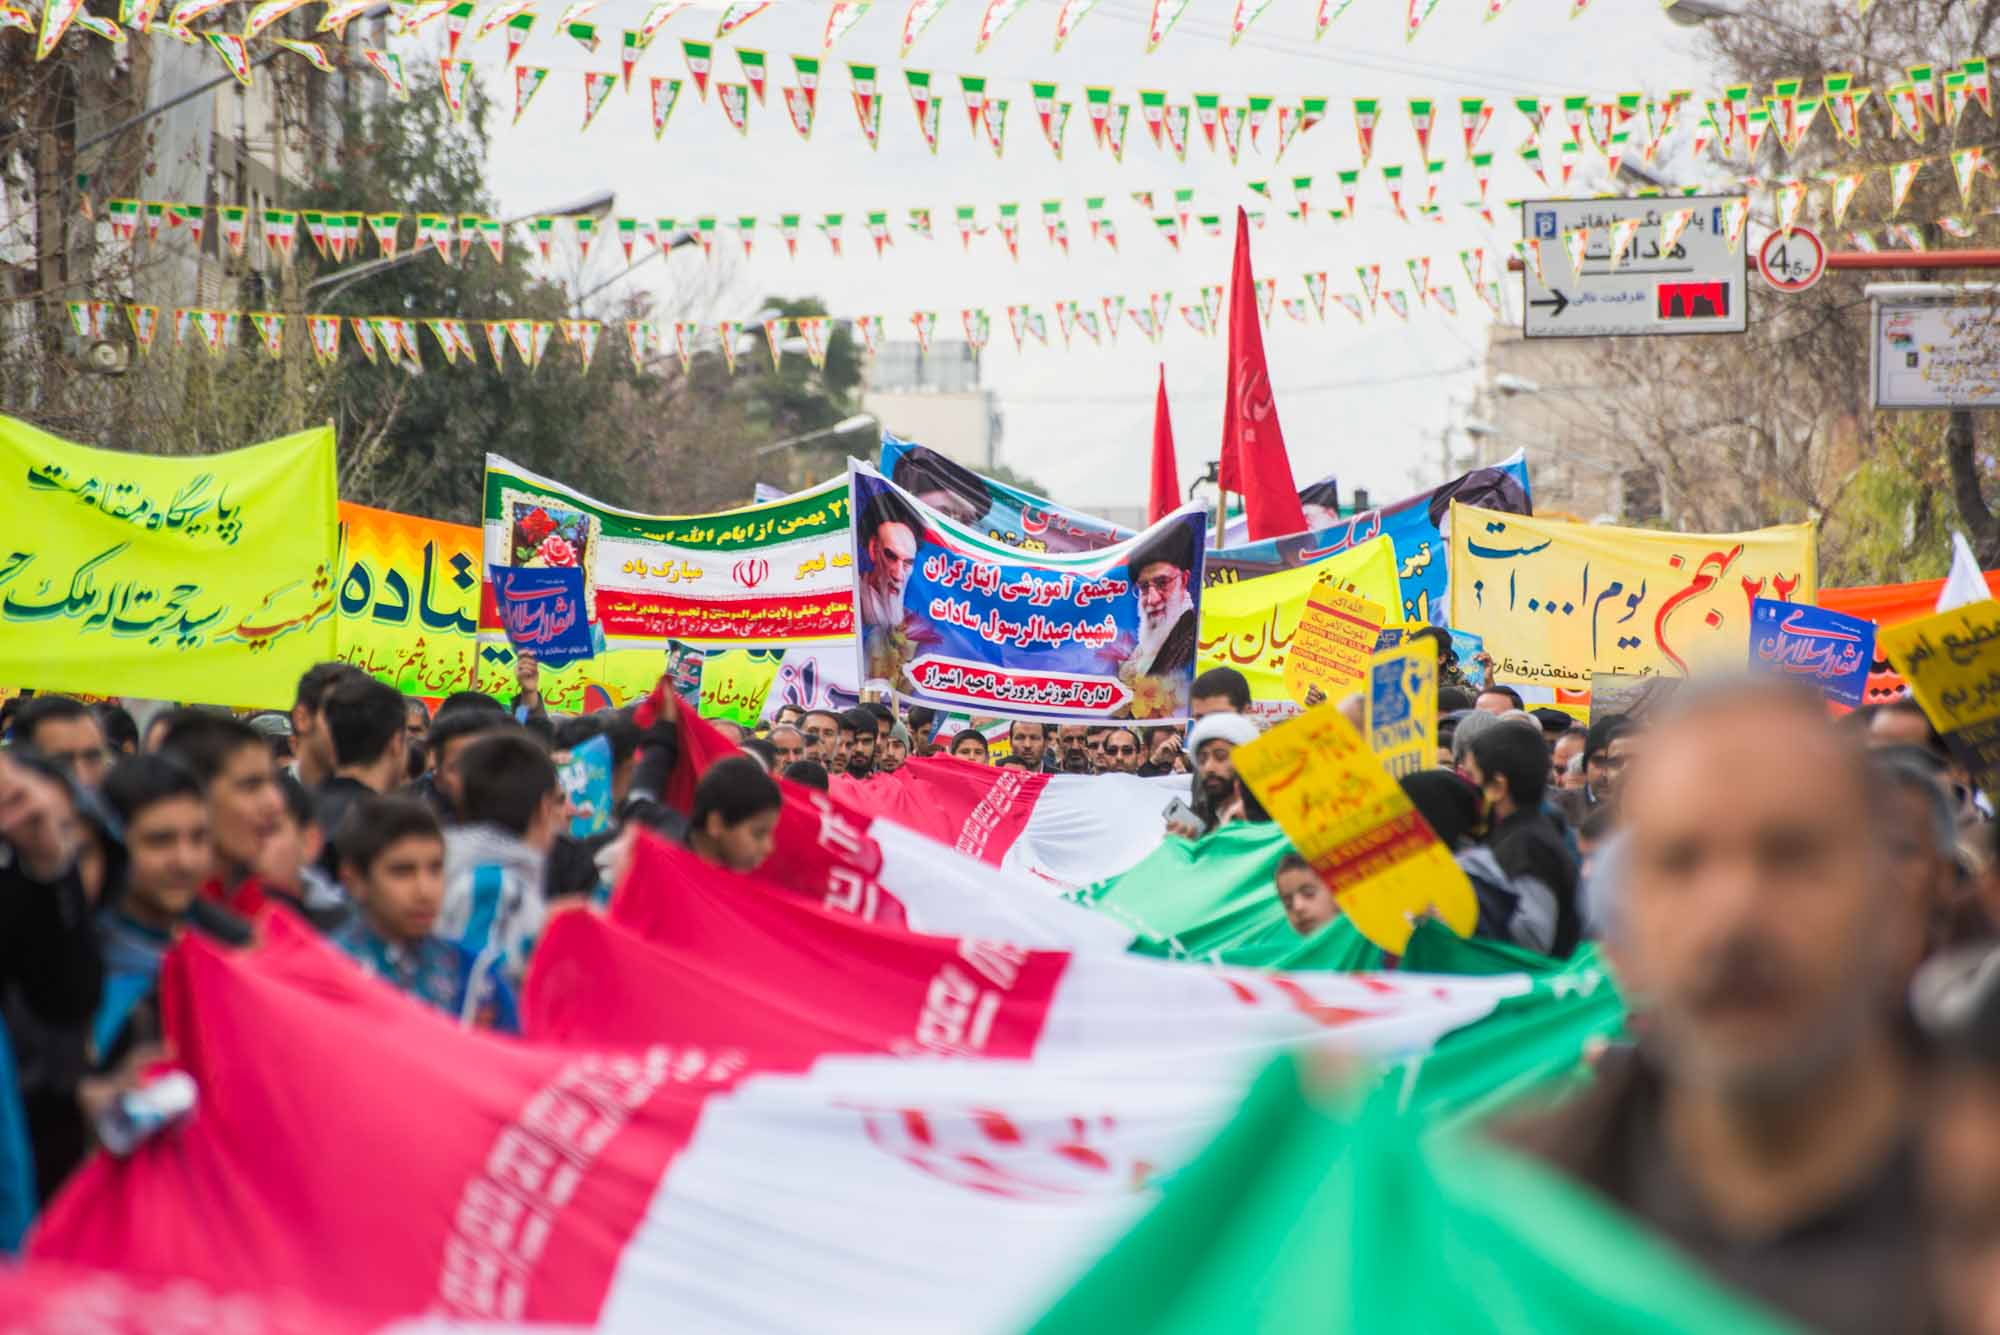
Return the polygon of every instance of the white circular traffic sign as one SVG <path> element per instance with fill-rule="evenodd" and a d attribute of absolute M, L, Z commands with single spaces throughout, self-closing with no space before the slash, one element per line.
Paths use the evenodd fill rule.
<path fill-rule="evenodd" d="M 1805 292 L 1819 281 L 1826 269 L 1826 249 L 1817 234 L 1807 228 L 1795 227 L 1788 236 L 1781 232 L 1772 232 L 1760 247 L 1757 258 L 1759 272 L 1771 287 L 1783 293 Z"/>

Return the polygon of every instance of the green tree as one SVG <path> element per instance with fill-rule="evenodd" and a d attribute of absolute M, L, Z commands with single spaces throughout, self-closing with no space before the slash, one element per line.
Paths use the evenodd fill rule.
<path fill-rule="evenodd" d="M 421 336 L 422 372 L 380 357 L 372 363 L 347 350 L 334 398 L 336 423 L 342 435 L 342 490 L 351 498 L 461 521 L 477 517 L 485 453 L 491 451 L 601 496 L 626 496 L 644 449 L 630 435 L 612 435 L 603 409 L 615 398 L 656 398 L 665 391 L 659 380 L 635 374 L 625 353 L 623 324 L 606 321 L 587 370 L 580 351 L 552 333 L 541 366 L 530 372 L 510 342 L 500 368 L 489 352 L 484 322 L 507 320 L 556 322 L 573 315 L 565 289 L 530 273 L 528 248 L 518 232 L 505 236 L 499 261 L 481 241 L 458 249 L 454 263 L 430 253 L 349 283 L 338 282 L 339 269 L 315 260 L 306 286 L 308 311 L 347 315 L 466 319 L 476 352 L 449 367 L 439 365 L 443 349 L 428 331 Z M 303 208 L 401 211 L 403 243 L 409 245 L 418 213 L 491 217 L 496 209 L 483 179 L 490 103 L 476 88 L 469 91 L 463 120 L 452 117 L 433 77 L 413 85 L 411 99 L 355 116 L 347 128 L 338 169 L 300 201 Z M 555 223 L 560 243 L 570 244 L 575 223 L 561 218 Z M 335 280 L 313 293 L 310 277 Z"/>

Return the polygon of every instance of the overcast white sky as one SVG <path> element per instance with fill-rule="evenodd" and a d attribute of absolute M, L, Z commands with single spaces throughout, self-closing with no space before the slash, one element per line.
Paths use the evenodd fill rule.
<path fill-rule="evenodd" d="M 761 217 L 753 259 L 735 253 L 727 293 L 705 317 L 747 316 L 764 293 L 821 296 L 836 314 L 882 313 L 894 338 L 910 339 L 909 311 L 936 309 L 940 337 L 959 337 L 959 309 L 984 305 L 993 320 L 984 373 L 1005 414 L 1002 460 L 1079 507 L 1143 503 L 1156 361 L 1165 360 L 1184 486 L 1220 439 L 1225 338 L 1201 339 L 1177 317 L 1157 349 L 1127 323 L 1115 344 L 1062 346 L 1052 303 L 1172 289 L 1176 307 L 1228 277 L 1231 237 L 1190 236 L 1175 254 L 1129 193 L 1195 188 L 1195 212 L 1232 215 L 1237 203 L 1268 209 L 1269 224 L 1252 238 L 1257 275 L 1277 278 L 1280 296 L 1303 297 L 1303 273 L 1325 269 L 1335 290 L 1356 291 L 1355 266 L 1380 262 L 1386 285 L 1408 286 L 1406 258 L 1432 256 L 1434 281 L 1456 286 L 1460 316 L 1414 311 L 1406 326 L 1385 311 L 1360 326 L 1329 300 L 1326 323 L 1296 324 L 1275 308 L 1266 337 L 1277 401 L 1298 480 L 1332 473 L 1387 500 L 1436 478 L 1440 430 L 1465 418 L 1488 323 L 1459 269 L 1458 251 L 1484 243 L 1492 265 L 1502 263 L 1519 224 L 1502 208 L 1492 234 L 1462 209 L 1446 224 L 1396 221 L 1381 181 L 1384 162 L 1422 174 L 1406 100 L 1429 96 L 1439 104 L 1432 152 L 1450 163 L 1439 199 L 1454 206 L 1476 195 L 1458 127 L 1457 98 L 1483 94 L 1498 106 L 1481 148 L 1495 152 L 1494 202 L 1539 192 L 1515 153 L 1525 134 L 1513 97 L 1702 87 L 1690 34 L 1667 23 L 1655 0 L 1599 0 L 1572 22 L 1568 0 L 1516 0 L 1488 23 L 1483 0 L 1443 0 L 1413 43 L 1403 41 L 1406 0 L 1356 0 L 1318 44 L 1310 38 L 1315 0 L 1274 0 L 1241 44 L 1227 44 L 1234 0 L 1194 0 L 1160 51 L 1144 53 L 1149 0 L 1100 0 L 1059 55 L 1050 50 L 1059 0 L 1030 0 L 983 54 L 974 46 L 986 0 L 951 0 L 903 61 L 898 53 L 907 0 L 881 0 L 824 58 L 818 117 L 810 143 L 794 133 L 779 90 L 793 79 L 789 56 L 819 51 L 826 0 L 779 0 L 729 39 L 769 54 L 768 103 L 752 106 L 748 138 L 730 131 L 714 95 L 699 101 L 689 80 L 662 141 L 652 139 L 646 77 L 688 77 L 680 39 L 712 40 L 722 4 L 696 3 L 673 18 L 586 134 L 579 136 L 585 70 L 618 71 L 620 29 L 638 25 L 651 0 L 604 0 L 591 15 L 603 40 L 596 54 L 551 31 L 563 5 L 544 1 L 537 33 L 519 59 L 553 71 L 518 128 L 499 120 L 489 176 L 507 213 L 536 211 L 606 187 L 617 190 L 617 215 Z M 1137 108 L 1140 88 L 1166 89 L 1176 104 L 1208 91 L 1239 104 L 1251 93 L 1329 96 L 1329 118 L 1273 162 L 1274 133 L 1234 165 L 1193 126 L 1186 164 L 1153 145 Z M 1382 98 L 1382 121 L 1355 222 L 1331 224 L 1322 210 L 1339 202 L 1336 171 L 1360 162 L 1351 106 L 1354 97 Z M 1123 164 L 1093 145 L 1083 89 L 1106 83 L 1134 107 Z M 985 74 L 990 96 L 1010 99 L 1004 158 L 969 133 L 958 74 Z M 972 203 L 989 223 L 999 202 L 1021 203 L 1021 260 L 1010 262 L 996 230 L 962 252 L 952 206 Z M 870 152 L 850 104 L 847 60 L 877 64 L 886 97 L 879 150 Z M 901 68 L 928 69 L 945 102 L 938 155 L 927 152 L 901 78 Z M 693 247 L 619 281 L 647 286 L 670 312 L 705 262 Z M 1074 105 L 1060 163 L 1046 145 L 1026 85 L 1051 78 Z M 492 97 L 511 115 L 514 93 L 499 33 L 466 47 Z M 1004 308 L 1026 301 L 1045 313 L 1051 346 L 1014 351 Z M 1089 238 L 1083 198 L 1106 194 L 1121 237 L 1116 255 Z M 1045 239 L 1038 205 L 1062 197 L 1072 239 L 1068 259 Z M 869 209 L 889 209 L 897 230 L 894 248 L 879 262 L 862 224 Z M 1312 175 L 1315 221 L 1303 226 L 1283 217 L 1294 176 Z M 845 258 L 836 261 L 812 223 L 829 210 L 846 213 Z M 774 222 L 786 210 L 806 215 L 797 260 L 788 260 Z M 608 242 L 582 275 L 586 287 L 614 277 L 625 260 Z M 937 236 L 926 243 L 903 226 L 912 205 L 932 208 Z M 728 41 L 717 44 L 714 78 L 742 79 Z M 1258 178 L 1274 183 L 1269 204 L 1244 187 Z M 1517 319 L 1518 278 L 1505 285 Z"/>

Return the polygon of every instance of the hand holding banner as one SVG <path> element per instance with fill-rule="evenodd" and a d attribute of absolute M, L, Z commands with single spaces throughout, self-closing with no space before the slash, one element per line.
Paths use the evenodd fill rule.
<path fill-rule="evenodd" d="M 1478 906 L 1471 886 L 1450 852 L 1427 826 L 1396 782 L 1333 703 L 1327 702 L 1235 749 L 1231 759 L 1240 777 L 1334 893 L 1342 911 L 1368 940 L 1393 953 L 1401 953 L 1415 917 L 1431 911 L 1461 937 L 1472 933 Z"/>

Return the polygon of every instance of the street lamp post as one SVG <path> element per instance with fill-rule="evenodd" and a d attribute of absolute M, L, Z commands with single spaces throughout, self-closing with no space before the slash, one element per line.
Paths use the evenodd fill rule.
<path fill-rule="evenodd" d="M 864 413 L 855 415 L 829 426 L 759 447 L 751 452 L 751 458 L 757 458 L 815 440 L 832 436 L 843 435 L 880 425 L 873 415 Z"/>

